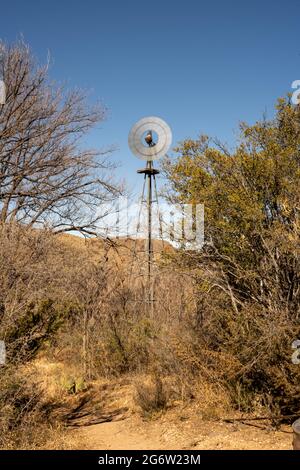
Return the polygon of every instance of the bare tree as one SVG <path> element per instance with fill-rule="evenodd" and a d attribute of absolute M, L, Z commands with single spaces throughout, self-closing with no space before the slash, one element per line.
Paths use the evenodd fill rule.
<path fill-rule="evenodd" d="M 5 105 L 0 107 L 0 214 L 2 222 L 17 221 L 33 226 L 49 225 L 59 231 L 78 230 L 91 234 L 95 233 L 99 219 L 104 215 L 99 210 L 99 205 L 112 201 L 119 193 L 120 189 L 112 178 L 113 166 L 109 159 L 110 151 L 84 150 L 81 139 L 95 125 L 105 119 L 105 108 L 99 104 L 92 108 L 86 105 L 86 95 L 80 90 L 66 91 L 64 86 L 59 86 L 48 79 L 49 60 L 43 67 L 38 64 L 27 45 L 20 41 L 16 45 L 9 46 L 0 41 L 0 75 L 5 82 L 7 95 Z"/>

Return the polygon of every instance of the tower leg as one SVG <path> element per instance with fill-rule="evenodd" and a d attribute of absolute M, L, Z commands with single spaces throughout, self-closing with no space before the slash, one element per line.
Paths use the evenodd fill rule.
<path fill-rule="evenodd" d="M 147 253 L 147 293 L 148 299 L 147 299 L 149 307 L 149 311 L 153 316 L 153 304 L 152 279 L 152 260 L 153 256 L 152 237 L 152 176 L 153 178 L 152 171 L 152 162 L 148 160 L 147 164 L 147 168 L 151 171 L 147 174 L 148 181 L 147 182 L 147 197 L 148 229 L 148 236 L 146 241 L 147 245 L 146 251 Z"/>
<path fill-rule="evenodd" d="M 146 199 L 145 200 L 147 207 L 147 234 L 145 242 L 146 262 L 146 278 L 147 280 L 145 284 L 145 302 L 147 306 L 148 315 L 153 316 L 154 310 L 154 295 L 153 288 L 154 290 L 153 274 L 153 251 L 152 228 L 152 214 L 153 192 L 153 187 L 156 193 L 156 198 L 157 200 L 156 184 L 155 179 L 155 175 L 159 174 L 159 170 L 153 168 L 152 161 L 147 161 L 147 165 L 146 168 L 137 171 L 137 173 L 145 175 L 145 181 L 147 189 Z M 144 189 L 143 192 L 144 195 Z"/>

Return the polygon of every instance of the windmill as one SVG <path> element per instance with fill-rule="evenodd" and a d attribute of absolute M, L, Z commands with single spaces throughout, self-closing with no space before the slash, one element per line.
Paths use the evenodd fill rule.
<path fill-rule="evenodd" d="M 145 196 L 147 215 L 147 234 L 146 241 L 147 267 L 147 300 L 150 305 L 152 311 L 153 309 L 153 292 L 151 279 L 152 275 L 153 246 L 152 227 L 152 214 L 153 194 L 155 194 L 155 201 L 158 202 L 156 186 L 156 176 L 160 171 L 154 168 L 153 162 L 166 154 L 170 147 L 172 140 L 172 135 L 171 130 L 167 123 L 160 118 L 151 116 L 143 118 L 136 123 L 132 128 L 129 134 L 128 141 L 129 147 L 133 154 L 140 159 L 146 161 L 146 165 L 144 168 L 137 170 L 137 174 L 144 174 L 144 186 L 141 201 L 143 202 Z M 144 194 L 146 185 L 146 197 Z"/>

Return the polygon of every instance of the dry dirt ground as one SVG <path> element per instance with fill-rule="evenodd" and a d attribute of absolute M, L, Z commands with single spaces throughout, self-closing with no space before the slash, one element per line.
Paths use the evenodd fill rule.
<path fill-rule="evenodd" d="M 182 416 L 183 421 L 170 422 L 167 415 L 153 422 L 142 422 L 138 417 L 131 417 L 124 420 L 99 424 L 86 427 L 80 431 L 85 448 L 99 450 L 168 450 L 172 449 L 183 450 L 200 450 L 208 449 L 212 450 L 233 449 L 242 450 L 249 449 L 253 450 L 258 449 L 265 450 L 269 449 L 280 450 L 286 450 L 291 449 L 292 438 L 290 432 L 257 429 L 243 424 L 233 424 L 218 422 L 210 422 L 191 417 L 186 419 Z"/>
<path fill-rule="evenodd" d="M 195 450 L 208 449 L 213 450 L 230 449 L 247 450 L 263 449 L 286 450 L 292 448 L 292 435 L 290 426 L 282 426 L 276 431 L 265 421 L 250 421 L 246 424 L 236 421 L 231 423 L 225 422 L 221 419 L 204 419 L 201 415 L 201 410 L 194 405 L 187 407 L 178 406 L 149 419 L 142 418 L 139 412 L 132 405 L 132 396 L 130 397 L 130 386 L 128 385 L 106 390 L 107 398 L 103 416 L 112 421 L 86 426 L 81 426 L 76 430 L 84 448 L 98 450 L 169 450 L 173 449 L 182 450 Z"/>
<path fill-rule="evenodd" d="M 292 448 L 292 434 L 290 426 L 282 426 L 276 431 L 269 421 L 261 420 L 247 420 L 247 425 L 240 421 L 224 422 L 225 418 L 245 419 L 250 417 L 223 410 L 221 397 L 217 397 L 221 405 L 218 410 L 215 403 L 207 410 L 199 400 L 184 406 L 179 403 L 175 404 L 167 410 L 146 419 L 141 416 L 141 409 L 136 405 L 134 385 L 136 378 L 132 377 L 112 381 L 106 380 L 94 382 L 88 390 L 79 392 L 74 395 L 60 395 L 62 374 L 65 369 L 63 364 L 56 363 L 40 360 L 26 372 L 43 378 L 41 383 L 48 398 L 56 397 L 64 403 L 61 410 L 58 406 L 58 415 L 68 427 L 66 438 L 70 439 L 69 448 L 99 450 L 183 450 L 262 449 L 286 450 Z M 202 401 L 205 402 L 204 383 Z M 208 416 L 209 412 L 214 417 Z"/>

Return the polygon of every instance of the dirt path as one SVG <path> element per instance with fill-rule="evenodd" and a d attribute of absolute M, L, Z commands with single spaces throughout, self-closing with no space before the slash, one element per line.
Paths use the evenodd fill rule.
<path fill-rule="evenodd" d="M 88 449 L 135 450 L 148 450 L 193 449 L 197 450 L 206 449 L 272 449 L 277 450 L 291 449 L 292 438 L 288 428 L 286 432 L 270 430 L 264 430 L 242 424 L 233 424 L 205 421 L 192 417 L 179 417 L 177 422 L 173 421 L 173 417 L 164 416 L 155 421 L 143 421 L 135 415 L 124 420 L 90 426 L 85 428 L 80 431 Z"/>
<path fill-rule="evenodd" d="M 141 417 L 141 409 L 136 402 L 136 389 L 134 385 L 136 378 L 130 376 L 114 380 L 98 380 L 89 385 L 87 389 L 71 394 L 61 396 L 61 390 L 57 385 L 64 369 L 64 364 L 39 360 L 24 371 L 27 375 L 31 374 L 33 382 L 41 384 L 39 377 L 43 377 L 44 394 L 50 402 L 57 399 L 58 406 L 51 410 L 54 423 L 60 422 L 70 430 L 66 435 L 66 448 L 78 449 L 121 450 L 167 450 L 176 449 L 180 450 L 223 449 L 274 449 L 283 450 L 292 448 L 292 436 L 291 427 L 287 426 L 277 431 L 270 427 L 267 421 L 249 421 L 251 426 L 236 421 L 232 424 L 222 421 L 219 417 L 232 416 L 233 410 L 217 409 L 215 403 L 208 402 L 209 408 L 202 407 L 207 401 L 207 394 L 203 384 L 202 403 L 196 400 L 185 404 L 179 401 L 173 402 L 170 408 L 154 418 L 146 420 Z M 56 442 L 51 442 L 48 448 L 56 448 Z M 241 418 L 237 411 L 234 418 Z"/>
<path fill-rule="evenodd" d="M 236 449 L 240 450 L 253 449 L 274 449 L 283 450 L 292 448 L 292 433 L 289 425 L 276 431 L 265 421 L 250 421 L 249 425 L 236 421 L 232 423 L 225 422 L 221 419 L 204 419 L 201 408 L 196 404 L 188 406 L 175 406 L 152 419 L 142 419 L 141 410 L 135 405 L 133 388 L 130 381 L 123 380 L 98 384 L 89 392 L 81 397 L 81 403 L 70 416 L 68 423 L 77 427 L 76 434 L 82 444 L 81 448 L 99 450 L 167 450 Z"/>

